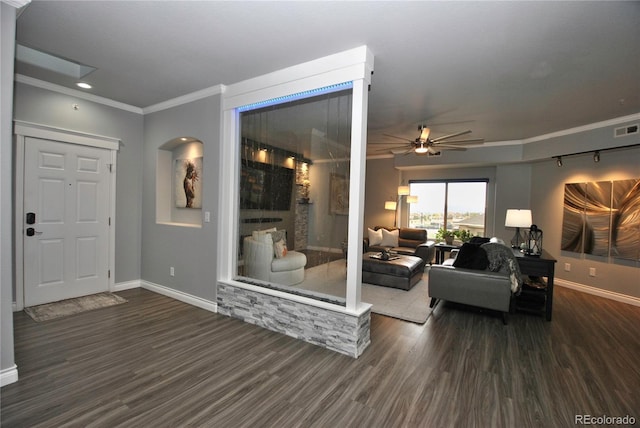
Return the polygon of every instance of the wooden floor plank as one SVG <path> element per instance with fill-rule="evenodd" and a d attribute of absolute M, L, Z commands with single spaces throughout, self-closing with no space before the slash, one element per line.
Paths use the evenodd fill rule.
<path fill-rule="evenodd" d="M 555 293 L 553 322 L 528 314 L 514 314 L 506 327 L 495 314 L 442 302 L 423 326 L 372 314 L 371 345 L 358 360 L 236 320 L 199 309 L 143 289 L 128 290 L 120 293 L 129 303 L 37 324 L 23 313 L 14 313 L 15 350 L 20 382 L 1 388 L 1 427 L 38 427 L 79 426 L 111 427 L 168 426 L 225 427 L 332 427 L 336 426 L 405 427 L 453 426 L 506 427 L 573 426 L 575 414 L 640 417 L 640 308 L 558 287 Z"/>

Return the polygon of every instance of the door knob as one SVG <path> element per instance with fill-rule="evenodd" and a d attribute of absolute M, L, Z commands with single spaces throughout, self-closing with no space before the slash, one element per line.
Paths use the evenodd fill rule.
<path fill-rule="evenodd" d="M 41 235 L 43 232 L 36 231 L 34 228 L 30 227 L 26 229 L 26 235 L 28 236 Z"/>

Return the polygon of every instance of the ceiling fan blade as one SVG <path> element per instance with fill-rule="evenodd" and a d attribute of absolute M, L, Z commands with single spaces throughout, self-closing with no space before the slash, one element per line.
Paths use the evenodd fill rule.
<path fill-rule="evenodd" d="M 412 149 L 409 145 L 402 147 L 391 147 L 376 149 L 372 151 L 375 152 L 390 152 L 400 150 L 404 150 L 408 149 L 410 150 Z"/>
<path fill-rule="evenodd" d="M 399 139 L 405 141 L 413 142 L 413 140 L 401 137 L 391 135 L 387 134 L 383 134 L 384 136 Z"/>
<path fill-rule="evenodd" d="M 480 144 L 484 143 L 484 139 L 469 139 L 467 140 L 459 140 L 447 141 L 443 141 L 443 143 L 448 144 Z M 438 145 L 441 143 L 435 142 L 434 143 L 434 144 Z"/>
<path fill-rule="evenodd" d="M 468 150 L 464 147 L 455 146 L 451 146 L 442 144 L 437 144 L 439 145 L 435 145 L 432 147 L 437 147 L 437 149 L 449 150 L 456 151 L 464 151 Z"/>
<path fill-rule="evenodd" d="M 472 132 L 471 130 L 466 130 L 468 131 L 464 131 L 451 134 L 436 138 L 432 139 L 430 140 L 435 143 L 436 142 L 447 139 L 463 135 L 468 134 Z"/>

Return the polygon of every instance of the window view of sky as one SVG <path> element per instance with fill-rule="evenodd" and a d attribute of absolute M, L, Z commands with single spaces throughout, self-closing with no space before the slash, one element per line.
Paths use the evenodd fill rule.
<path fill-rule="evenodd" d="M 410 194 L 418 196 L 418 202 L 409 205 L 409 227 L 423 228 L 435 232 L 439 229 L 445 227 L 450 230 L 467 230 L 473 235 L 483 236 L 484 232 L 484 221 L 486 206 L 486 182 L 430 182 L 426 183 L 410 183 Z"/>

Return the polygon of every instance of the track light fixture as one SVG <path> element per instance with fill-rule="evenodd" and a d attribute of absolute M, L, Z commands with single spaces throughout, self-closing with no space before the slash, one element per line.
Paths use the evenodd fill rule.
<path fill-rule="evenodd" d="M 562 155 L 552 156 L 552 159 L 555 159 L 558 167 L 561 167 L 563 164 L 562 157 L 570 157 L 584 155 L 589 154 L 593 154 L 593 161 L 596 163 L 600 162 L 601 156 L 600 157 L 601 152 L 628 149 L 640 146 L 640 143 L 634 143 L 625 146 L 621 146 L 608 148 L 603 148 L 595 150 L 589 150 L 580 152 L 572 153 L 566 153 Z"/>

